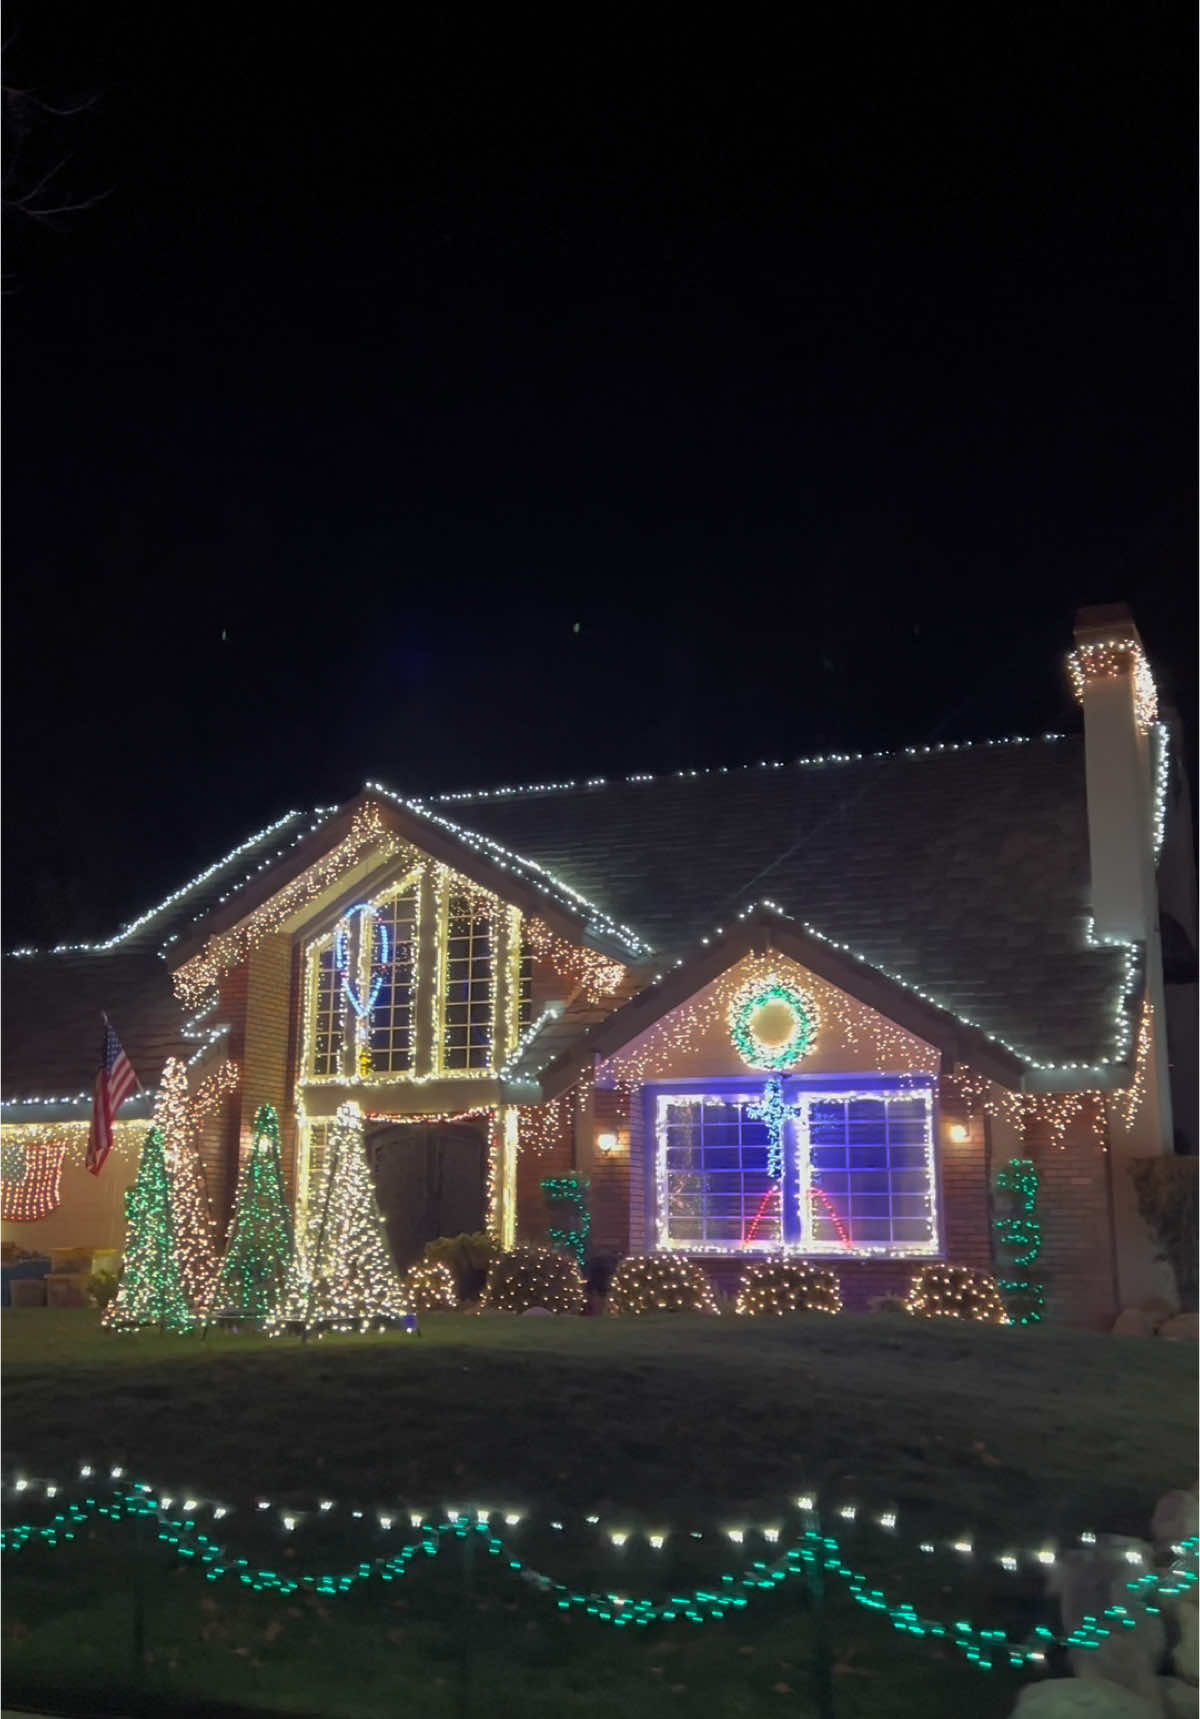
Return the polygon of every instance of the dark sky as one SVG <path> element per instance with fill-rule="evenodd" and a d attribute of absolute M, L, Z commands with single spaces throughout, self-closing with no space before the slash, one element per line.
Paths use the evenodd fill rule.
<path fill-rule="evenodd" d="M 1061 668 L 1078 603 L 1128 600 L 1161 678 L 1189 713 L 1195 710 L 1195 25 L 1187 7 L 844 9 L 846 36 L 769 35 L 735 8 L 707 39 L 684 11 L 664 35 L 600 36 L 602 13 L 560 11 L 554 31 L 518 39 L 507 13 L 432 24 L 416 9 L 118 8 L 40 2 L 7 11 L 7 85 L 82 114 L 39 112 L 10 168 L 10 201 L 62 162 L 40 201 L 102 199 L 49 223 L 6 211 L 6 945 L 107 932 L 289 806 L 344 800 L 370 775 L 409 791 L 645 770 L 1048 729 L 1075 723 Z"/>

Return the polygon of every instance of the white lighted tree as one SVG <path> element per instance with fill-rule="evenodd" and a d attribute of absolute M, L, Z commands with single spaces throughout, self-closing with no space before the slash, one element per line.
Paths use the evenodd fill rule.
<path fill-rule="evenodd" d="M 199 1108 L 190 1093 L 186 1065 L 173 1057 L 165 1065 L 155 1105 L 154 1122 L 163 1137 L 166 1167 L 171 1183 L 176 1260 L 182 1290 L 193 1313 L 202 1317 L 209 1311 L 218 1270 L 215 1230 L 205 1175 L 197 1147 Z"/>
<path fill-rule="evenodd" d="M 284 1296 L 268 1330 L 302 1327 L 307 1330 L 360 1331 L 382 1328 L 402 1320 L 410 1310 L 393 1263 L 383 1219 L 376 1200 L 365 1149 L 362 1113 L 356 1104 L 345 1104 L 339 1109 L 331 1131 L 323 1170 L 310 1206 L 302 1247 L 297 1252 Z"/>

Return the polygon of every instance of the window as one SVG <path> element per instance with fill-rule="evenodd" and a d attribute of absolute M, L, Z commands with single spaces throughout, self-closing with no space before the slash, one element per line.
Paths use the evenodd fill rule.
<path fill-rule="evenodd" d="M 444 1015 L 443 1066 L 445 1070 L 485 1070 L 491 1066 L 494 1035 L 494 933 L 492 912 L 487 902 L 465 891 L 453 890 L 448 901 L 444 963 Z"/>
<path fill-rule="evenodd" d="M 405 1072 L 412 1067 L 417 914 L 417 889 L 412 886 L 375 905 L 371 931 L 374 941 L 372 957 L 380 963 L 372 968 L 371 993 L 374 998 L 371 1010 L 369 1043 L 372 1069 L 377 1073 Z"/>
<path fill-rule="evenodd" d="M 666 1202 L 667 1230 L 671 1245 L 694 1244 L 738 1248 L 749 1243 L 779 1247 L 782 1233 L 781 1183 L 769 1174 L 767 1128 L 747 1115 L 748 1101 L 707 1097 L 666 1099 L 660 1122 L 660 1149 L 664 1154 L 662 1184 Z"/>
<path fill-rule="evenodd" d="M 324 1121 L 306 1121 L 303 1126 L 302 1147 L 298 1180 L 296 1209 L 297 1225 L 301 1226 L 311 1217 L 317 1200 L 321 1197 L 323 1173 L 327 1156 L 330 1124 Z"/>
<path fill-rule="evenodd" d="M 343 1013 L 340 981 L 336 961 L 335 939 L 330 938 L 310 954 L 311 1057 L 310 1074 L 317 1076 L 327 1076 L 339 1073 L 343 1038 Z"/>
<path fill-rule="evenodd" d="M 860 1079 L 838 1082 L 797 1079 L 783 1082 L 786 1109 L 777 1173 L 773 1175 L 768 1127 L 756 1114 L 763 1092 L 738 1083 L 725 1092 L 651 1089 L 657 1147 L 655 1197 L 659 1247 L 684 1251 L 919 1256 L 938 1252 L 931 1086 Z"/>

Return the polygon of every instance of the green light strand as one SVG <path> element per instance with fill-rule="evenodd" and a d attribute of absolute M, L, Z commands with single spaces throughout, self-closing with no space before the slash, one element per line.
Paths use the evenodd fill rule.
<path fill-rule="evenodd" d="M 261 1323 L 274 1313 L 286 1283 L 293 1256 L 293 1232 L 283 1180 L 280 1127 L 277 1112 L 270 1104 L 261 1106 L 254 1117 L 252 1146 L 241 1166 L 232 1227 L 213 1302 L 214 1312 Z"/>
<path fill-rule="evenodd" d="M 195 1323 L 183 1287 L 177 1247 L 177 1225 L 162 1130 L 154 1127 L 146 1135 L 135 1181 L 125 1195 L 127 1227 L 120 1285 L 104 1316 L 103 1325 L 119 1331 L 151 1326 L 176 1334 L 193 1330 Z"/>
<path fill-rule="evenodd" d="M 573 1175 L 562 1177 L 547 1177 L 540 1182 L 540 1188 L 549 1203 L 575 1204 L 580 1213 L 576 1228 L 568 1229 L 554 1227 L 548 1228 L 548 1239 L 552 1248 L 573 1253 L 581 1272 L 586 1270 L 588 1242 L 591 1227 L 590 1208 L 590 1183 L 588 1178 Z"/>
<path fill-rule="evenodd" d="M 921 1616 L 909 1602 L 894 1602 L 844 1561 L 837 1540 L 808 1527 L 801 1540 L 770 1563 L 754 1560 L 741 1572 L 722 1574 L 712 1586 L 670 1596 L 664 1603 L 607 1592 L 579 1592 L 517 1559 L 489 1526 L 464 1514 L 440 1524 L 422 1523 L 417 1538 L 390 1555 L 361 1561 L 350 1571 L 284 1576 L 268 1568 L 253 1569 L 248 1559 L 236 1557 L 198 1529 L 194 1518 L 165 1518 L 147 1488 L 114 1489 L 112 1503 L 103 1505 L 93 1496 L 69 1505 L 44 1526 L 26 1523 L 0 1531 L 0 1551 L 15 1553 L 35 1539 L 54 1547 L 72 1541 L 93 1515 L 112 1520 L 156 1518 L 159 1541 L 172 1546 L 179 1557 L 196 1561 L 211 1582 L 230 1576 L 251 1590 L 289 1596 L 306 1589 L 332 1597 L 376 1576 L 386 1582 L 402 1577 L 417 1556 L 436 1557 L 449 1536 L 462 1542 L 474 1533 L 485 1540 L 489 1554 L 506 1560 L 508 1569 L 543 1593 L 555 1596 L 559 1610 L 576 1610 L 618 1628 L 684 1620 L 698 1624 L 722 1619 L 729 1611 L 744 1609 L 753 1593 L 769 1591 L 815 1564 L 843 1581 L 855 1602 L 886 1617 L 897 1631 L 950 1644 L 979 1670 L 991 1670 L 999 1660 L 1019 1669 L 1044 1660 L 1049 1647 L 1092 1649 L 1120 1629 L 1136 1627 L 1136 1618 L 1125 1605 L 1113 1604 L 1098 1616 L 1088 1616 L 1065 1638 L 1039 1625 L 1033 1643 L 1010 1642 L 1003 1630 L 982 1628 L 962 1618 L 950 1625 Z M 1196 1587 L 1197 1573 L 1174 1568 L 1164 1577 L 1152 1571 L 1127 1585 L 1132 1598 L 1142 1604 Z M 1180 1554 L 1194 1557 L 1200 1541 L 1195 1536 L 1181 1544 Z"/>
<path fill-rule="evenodd" d="M 1041 1322 L 1045 1306 L 1045 1285 L 1030 1278 L 1030 1269 L 1040 1257 L 1042 1245 L 1042 1225 L 1035 1215 L 1039 1185 L 1038 1173 L 1033 1161 L 1014 1157 L 996 1176 L 996 1189 L 1005 1199 L 1007 1209 L 995 1219 L 1000 1248 L 1004 1250 L 1011 1275 L 997 1278 L 997 1286 L 1003 1296 L 1011 1319 L 1022 1326 Z"/>

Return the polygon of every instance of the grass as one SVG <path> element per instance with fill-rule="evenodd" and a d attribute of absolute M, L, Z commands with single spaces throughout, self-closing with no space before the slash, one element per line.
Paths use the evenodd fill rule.
<path fill-rule="evenodd" d="M 245 1338 L 109 1338 L 90 1314 L 31 1310 L 2 1316 L 8 1466 L 50 1477 L 73 1475 L 80 1457 L 248 1507 L 257 1493 L 301 1507 L 323 1493 L 360 1504 L 502 1501 L 536 1512 L 522 1554 L 581 1587 L 710 1579 L 736 1565 L 718 1529 L 740 1518 L 768 1521 L 801 1486 L 817 1485 L 825 1498 L 900 1512 L 901 1537 L 856 1529 L 847 1554 L 875 1583 L 938 1614 L 1028 1625 L 1039 1597 L 981 1560 L 969 1576 L 954 1558 L 921 1559 L 914 1542 L 971 1531 L 994 1549 L 1100 1528 L 1143 1534 L 1156 1496 L 1194 1479 L 1196 1358 L 1188 1345 L 1125 1342 L 1061 1329 L 1002 1330 L 874 1317 L 753 1322 L 670 1317 L 638 1321 L 430 1318 L 421 1339 L 340 1339 L 312 1345 Z M 5 1631 L 9 1700 L 20 1690 L 165 1710 L 189 1696 L 227 1713 L 239 1702 L 259 1710 L 374 1716 L 412 1700 L 427 1714 L 648 1713 L 702 1695 L 706 1716 L 788 1713 L 1008 1712 L 1016 1677 L 981 1674 L 831 1593 L 821 1621 L 791 1582 L 724 1623 L 621 1634 L 573 1614 L 569 1619 L 490 1559 L 464 1590 L 461 1561 L 440 1558 L 391 1589 L 379 1584 L 312 1609 L 172 1570 L 152 1549 L 147 1662 L 130 1669 L 131 1532 L 126 1525 L 60 1551 L 34 1547 L 9 1563 Z M 676 1535 L 666 1573 L 657 1579 L 645 1552 L 597 1554 L 595 1534 L 568 1533 L 542 1548 L 553 1511 L 705 1530 L 703 1542 Z M 833 1665 L 823 1695 L 813 1678 L 825 1642 Z M 243 1536 L 255 1532 L 252 1509 L 230 1518 Z"/>

